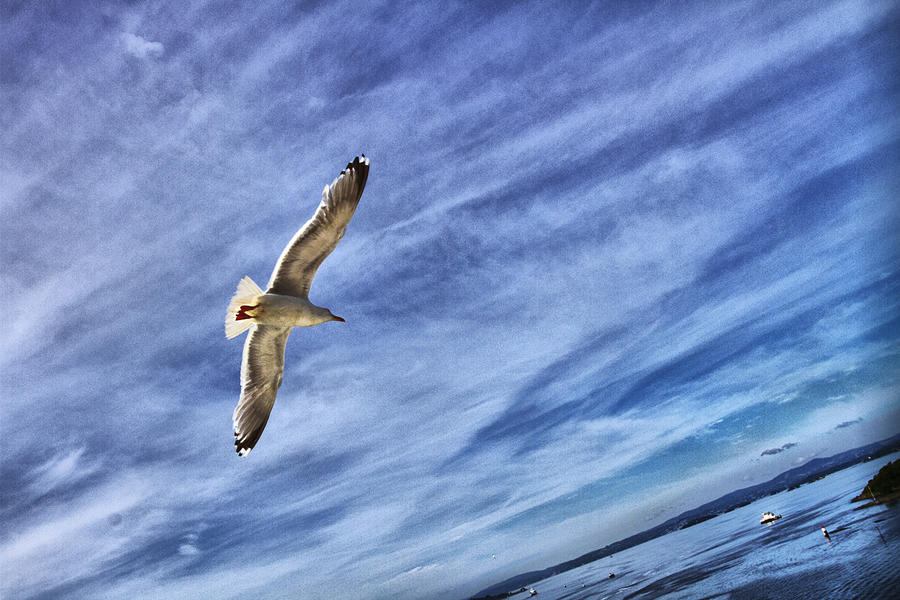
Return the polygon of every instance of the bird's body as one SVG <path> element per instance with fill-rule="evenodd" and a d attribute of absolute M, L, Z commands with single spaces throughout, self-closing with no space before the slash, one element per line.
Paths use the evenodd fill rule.
<path fill-rule="evenodd" d="M 306 298 L 270 293 L 265 293 L 252 300 L 253 305 L 242 305 L 248 307 L 235 313 L 249 318 L 253 318 L 255 324 L 262 324 L 283 327 L 304 327 L 317 325 L 325 322 L 341 319 L 334 317 L 328 309 L 316 306 Z"/>
<path fill-rule="evenodd" d="M 233 416 L 236 452 L 243 457 L 255 446 L 268 420 L 283 374 L 285 345 L 292 328 L 318 325 L 330 321 L 345 321 L 327 309 L 314 305 L 308 299 L 309 288 L 317 269 L 341 239 L 360 199 L 368 176 L 369 160 L 363 155 L 347 165 L 339 177 L 323 190 L 323 199 L 312 218 L 298 231 L 282 252 L 264 293 L 248 276 L 242 279 L 228 307 L 225 322 L 226 336 L 230 339 L 249 329 L 243 352 L 241 375 L 241 396 Z"/>

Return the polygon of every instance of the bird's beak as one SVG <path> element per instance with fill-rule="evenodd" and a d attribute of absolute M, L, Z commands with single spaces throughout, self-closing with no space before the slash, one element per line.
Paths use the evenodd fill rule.
<path fill-rule="evenodd" d="M 346 322 L 344 318 L 338 316 L 334 316 L 333 314 L 333 320 L 336 321 L 342 322 Z"/>

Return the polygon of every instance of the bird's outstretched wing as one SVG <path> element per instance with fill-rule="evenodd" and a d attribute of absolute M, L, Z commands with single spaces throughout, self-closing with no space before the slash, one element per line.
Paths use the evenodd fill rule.
<path fill-rule="evenodd" d="M 295 235 L 282 252 L 270 279 L 267 292 L 300 297 L 307 297 L 312 280 L 321 263 L 333 250 L 341 239 L 361 197 L 369 171 L 369 160 L 364 155 L 353 160 L 329 186 L 324 187 L 322 200 L 313 216 Z"/>
<path fill-rule="evenodd" d="M 270 415 L 283 376 L 284 356 L 285 347 L 291 328 L 256 324 L 248 335 L 244 345 L 241 372 L 241 396 L 233 415 L 233 419 L 236 450 L 240 456 L 246 456 L 258 441 Z"/>

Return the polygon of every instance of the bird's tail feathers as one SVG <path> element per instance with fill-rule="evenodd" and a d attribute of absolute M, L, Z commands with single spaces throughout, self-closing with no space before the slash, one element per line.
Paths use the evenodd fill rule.
<path fill-rule="evenodd" d="M 265 294 L 249 276 L 244 276 L 238 284 L 237 289 L 228 306 L 225 322 L 225 327 L 226 337 L 229 339 L 236 337 L 251 327 L 256 322 L 244 313 L 244 307 L 257 304 L 258 298 Z"/>

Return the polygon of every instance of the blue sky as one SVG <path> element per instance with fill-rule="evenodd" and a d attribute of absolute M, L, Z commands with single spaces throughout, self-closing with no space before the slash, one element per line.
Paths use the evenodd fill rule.
<path fill-rule="evenodd" d="M 0 596 L 21 598 L 295 598 L 461 598 L 516 573 L 580 555 L 797 464 L 897 434 L 900 344 L 898 248 L 898 6 L 892 2 L 626 2 L 397 4 L 326 2 L 99 3 L 5 2 L 2 9 L 0 231 L 7 324 L 2 339 Z M 223 336 L 224 309 L 242 275 L 265 283 L 283 246 L 315 209 L 322 187 L 360 151 L 373 160 L 367 188 L 345 238 L 316 275 L 310 298 L 348 320 L 294 332 L 288 342 L 285 377 L 270 421 L 255 451 L 244 460 L 233 453 L 231 415 L 238 397 L 241 343 Z"/>

